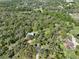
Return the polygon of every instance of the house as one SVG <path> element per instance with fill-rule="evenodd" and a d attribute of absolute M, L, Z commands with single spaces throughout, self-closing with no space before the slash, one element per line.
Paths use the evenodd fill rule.
<path fill-rule="evenodd" d="M 69 3 L 73 3 L 75 1 L 73 0 L 65 0 L 65 2 Z"/>

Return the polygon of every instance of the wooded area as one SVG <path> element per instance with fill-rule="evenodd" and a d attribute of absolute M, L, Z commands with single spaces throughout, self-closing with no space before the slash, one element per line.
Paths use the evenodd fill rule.
<path fill-rule="evenodd" d="M 79 59 L 79 43 L 79 16 L 78 18 L 79 10 L 79 4 L 78 0 L 76 0 L 73 2 L 66 2 L 63 0 L 4 0 L 0 0 L 0 59 Z"/>

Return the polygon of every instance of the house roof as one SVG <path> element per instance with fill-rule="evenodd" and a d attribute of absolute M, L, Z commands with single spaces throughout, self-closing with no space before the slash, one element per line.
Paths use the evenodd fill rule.
<path fill-rule="evenodd" d="M 67 2 L 74 2 L 74 0 L 64 0 Z"/>

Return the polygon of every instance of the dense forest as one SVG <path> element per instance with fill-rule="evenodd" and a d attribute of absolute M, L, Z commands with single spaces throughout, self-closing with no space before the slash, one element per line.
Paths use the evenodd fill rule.
<path fill-rule="evenodd" d="M 78 18 L 79 12 L 79 1 L 77 0 L 76 0 L 72 2 L 67 2 L 64 0 L 0 0 L 0 59 L 37 59 L 37 54 L 39 54 L 38 59 L 79 59 L 79 46 L 77 45 L 79 41 L 79 16 Z M 72 43 L 75 42 L 77 43 Z"/>

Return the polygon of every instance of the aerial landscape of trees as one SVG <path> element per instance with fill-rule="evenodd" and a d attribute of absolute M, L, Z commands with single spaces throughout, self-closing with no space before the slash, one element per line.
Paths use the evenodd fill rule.
<path fill-rule="evenodd" d="M 79 59 L 79 46 L 74 43 L 72 43 L 73 37 L 74 39 L 74 41 L 78 43 L 79 41 L 79 18 L 77 21 L 74 17 L 70 16 L 74 14 L 74 13 L 78 14 L 79 13 L 78 8 L 79 10 L 79 3 L 78 1 L 70 3 L 68 3 L 62 0 L 2 0 L 4 1 L 0 1 L 0 59 L 37 59 L 36 56 L 40 57 L 38 58 L 41 59 Z M 39 56 L 37 55 L 38 53 L 39 55 Z M 72 46 L 74 45 L 75 47 Z"/>

